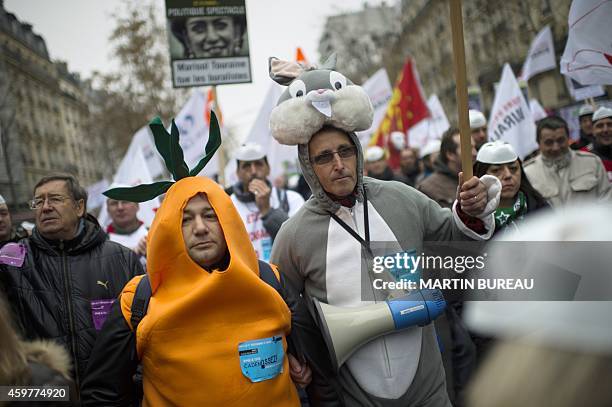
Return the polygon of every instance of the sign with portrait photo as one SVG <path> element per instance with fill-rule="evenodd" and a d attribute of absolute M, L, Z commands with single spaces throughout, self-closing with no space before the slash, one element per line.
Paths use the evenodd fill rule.
<path fill-rule="evenodd" d="M 167 31 L 169 42 L 173 84 L 174 88 L 243 83 L 251 82 L 251 73 L 248 42 L 245 0 L 166 0 Z"/>

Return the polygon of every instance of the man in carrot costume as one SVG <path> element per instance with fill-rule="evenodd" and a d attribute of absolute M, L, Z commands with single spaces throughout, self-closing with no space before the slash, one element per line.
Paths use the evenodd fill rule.
<path fill-rule="evenodd" d="M 165 181 L 131 188 L 116 188 L 105 192 L 106 196 L 116 199 L 142 202 L 164 193 L 165 197 L 150 229 L 147 256 L 148 282 L 136 277 L 128 283 L 113 308 L 92 353 L 83 390 L 84 404 L 124 405 L 132 403 L 135 397 L 132 379 L 138 360 L 142 364 L 143 406 L 181 405 L 242 406 L 246 405 L 289 406 L 300 405 L 297 393 L 290 376 L 286 338 L 291 328 L 291 312 L 283 299 L 265 273 L 273 280 L 280 278 L 278 272 L 265 263 L 259 263 L 242 221 L 231 200 L 221 187 L 208 178 L 196 176 L 211 158 L 221 142 L 218 124 L 213 112 L 205 156 L 191 172 L 183 161 L 183 154 L 178 142 L 178 131 L 173 121 L 171 134 L 167 133 L 159 118 L 150 123 L 156 144 L 176 182 Z M 139 289 L 151 287 L 143 308 Z"/>

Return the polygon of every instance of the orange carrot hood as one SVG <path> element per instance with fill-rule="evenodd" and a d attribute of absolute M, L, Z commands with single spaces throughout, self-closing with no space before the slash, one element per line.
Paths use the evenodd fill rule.
<path fill-rule="evenodd" d="M 199 177 L 189 177 L 177 181 L 168 191 L 150 229 L 147 253 L 147 267 L 153 292 L 147 313 L 137 328 L 137 350 L 143 365 L 144 405 L 223 405 L 227 406 L 258 405 L 288 406 L 299 405 L 295 387 L 291 381 L 285 353 L 282 372 L 275 377 L 264 381 L 254 382 L 247 377 L 241 367 L 238 348 L 241 343 L 279 336 L 283 337 L 283 348 L 286 353 L 286 335 L 290 333 L 291 314 L 281 296 L 271 287 L 259 278 L 258 262 L 244 225 L 229 196 L 212 180 Z M 188 201 L 199 193 L 205 193 L 218 218 L 224 233 L 230 257 L 229 265 L 226 270 L 206 271 L 190 258 L 182 237 L 182 212 Z M 138 280 L 133 280 L 124 289 L 121 299 L 124 317 L 129 321 L 131 303 Z"/>
<path fill-rule="evenodd" d="M 211 205 L 217 214 L 224 233 L 231 259 L 229 269 L 250 270 L 258 275 L 257 258 L 243 223 L 229 196 L 213 181 L 207 178 L 199 177 L 188 177 L 177 182 L 169 189 L 161 206 L 157 212 L 149 233 L 149 241 L 147 253 L 147 269 L 154 294 L 159 286 L 167 281 L 173 288 L 180 289 L 182 284 L 190 286 L 195 278 L 206 272 L 190 258 L 182 238 L 182 231 L 181 227 L 183 210 L 189 200 L 199 193 L 205 193 Z"/>

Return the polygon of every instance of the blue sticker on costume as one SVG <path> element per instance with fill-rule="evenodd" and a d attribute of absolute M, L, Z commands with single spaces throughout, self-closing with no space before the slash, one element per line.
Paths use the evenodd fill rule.
<path fill-rule="evenodd" d="M 263 254 L 261 260 L 268 262 L 270 258 L 272 246 L 272 240 L 270 237 L 266 237 L 261 240 Z"/>
<path fill-rule="evenodd" d="M 273 337 L 241 342 L 238 349 L 242 373 L 254 383 L 271 379 L 279 375 L 282 371 L 284 355 L 283 340 L 283 336 L 273 336 Z"/>

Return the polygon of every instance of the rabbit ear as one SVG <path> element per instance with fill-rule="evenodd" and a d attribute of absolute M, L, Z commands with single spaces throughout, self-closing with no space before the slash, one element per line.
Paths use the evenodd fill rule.
<path fill-rule="evenodd" d="M 284 86 L 288 86 L 292 81 L 306 71 L 314 69 L 314 67 L 305 63 L 301 62 L 283 61 L 275 57 L 269 57 L 269 75 L 274 81 Z"/>
<path fill-rule="evenodd" d="M 333 52 L 328 58 L 325 62 L 319 69 L 335 70 L 336 69 L 337 59 L 337 53 Z"/>

